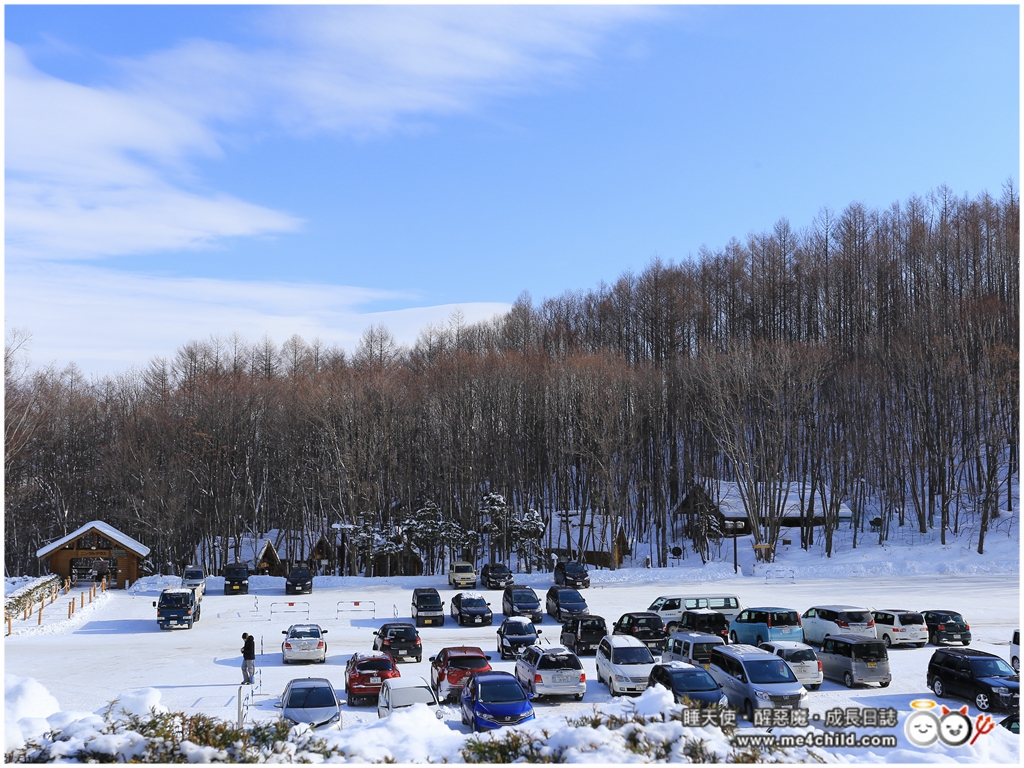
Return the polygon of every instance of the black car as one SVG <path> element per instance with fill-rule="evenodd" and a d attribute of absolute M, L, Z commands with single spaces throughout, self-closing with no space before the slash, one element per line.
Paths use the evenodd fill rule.
<path fill-rule="evenodd" d="M 506 565 L 499 563 L 488 563 L 483 566 L 480 572 L 480 580 L 482 585 L 488 589 L 502 589 L 513 584 L 514 580 L 513 574 Z"/>
<path fill-rule="evenodd" d="M 698 632 L 718 636 L 728 643 L 730 622 L 724 614 L 707 609 L 684 610 L 677 625 L 677 631 L 686 632 Z"/>
<path fill-rule="evenodd" d="M 503 659 L 515 657 L 522 653 L 525 648 L 536 643 L 542 630 L 535 628 L 532 621 L 527 617 L 509 617 L 504 620 L 497 631 L 497 649 Z"/>
<path fill-rule="evenodd" d="M 671 691 L 676 702 L 700 708 L 728 706 L 728 701 L 719 683 L 704 669 L 681 662 L 672 661 L 657 664 L 652 668 L 648 682 L 649 687 L 659 684 Z"/>
<path fill-rule="evenodd" d="M 1019 677 L 1008 663 L 996 655 L 973 649 L 942 648 L 935 651 L 929 662 L 927 672 L 927 684 L 938 697 L 952 696 L 969 700 L 980 710 L 985 711 L 997 708 L 1014 711 L 1019 708 Z"/>
<path fill-rule="evenodd" d="M 554 582 L 556 585 L 569 586 L 579 588 L 589 588 L 591 584 L 590 576 L 585 564 L 572 562 L 558 562 L 554 571 Z"/>
<path fill-rule="evenodd" d="M 403 623 L 386 623 L 374 632 L 373 650 L 388 653 L 396 660 L 413 660 L 417 662 L 422 661 L 422 643 L 418 631 L 413 624 L 401 622 Z"/>
<path fill-rule="evenodd" d="M 286 594 L 294 594 L 311 593 L 313 589 L 313 577 L 312 573 L 308 567 L 298 567 L 292 569 L 286 578 L 285 589 Z"/>
<path fill-rule="evenodd" d="M 651 612 L 630 612 L 622 615 L 613 627 L 613 634 L 630 635 L 635 637 L 645 644 L 649 649 L 664 651 L 667 645 L 668 634 L 661 618 L 658 614 Z"/>
<path fill-rule="evenodd" d="M 445 619 L 443 611 L 444 602 L 435 588 L 415 588 L 412 595 L 411 610 L 411 615 L 417 627 L 429 624 L 444 625 Z"/>
<path fill-rule="evenodd" d="M 584 599 L 577 589 L 555 586 L 551 586 L 546 595 L 546 612 L 560 623 L 570 618 L 589 614 L 589 607 Z"/>
<path fill-rule="evenodd" d="M 450 605 L 450 613 L 459 625 L 471 624 L 490 625 L 493 619 L 493 615 L 488 603 L 482 595 L 470 592 L 459 593 L 452 597 Z"/>
<path fill-rule="evenodd" d="M 224 567 L 224 594 L 248 594 L 249 573 L 248 567 L 242 563 L 232 563 Z"/>
<path fill-rule="evenodd" d="M 922 611 L 928 630 L 929 642 L 936 645 L 946 642 L 957 642 L 965 646 L 969 645 L 971 640 L 970 627 L 961 615 L 955 611 L 943 610 Z"/>
<path fill-rule="evenodd" d="M 598 645 L 603 637 L 608 634 L 606 622 L 602 616 L 589 615 L 584 617 L 575 617 L 565 622 L 561 628 L 560 643 L 568 648 L 578 655 L 588 651 L 596 651 Z"/>
<path fill-rule="evenodd" d="M 541 623 L 543 619 L 539 598 L 531 587 L 513 585 L 505 588 L 502 600 L 502 611 L 506 617 L 523 615 L 530 617 L 534 623 Z"/>

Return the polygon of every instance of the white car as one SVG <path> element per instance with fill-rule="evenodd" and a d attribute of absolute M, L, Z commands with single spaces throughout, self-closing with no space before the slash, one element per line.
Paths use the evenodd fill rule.
<path fill-rule="evenodd" d="M 887 648 L 896 645 L 903 645 L 912 644 L 920 648 L 925 646 L 928 640 L 928 629 L 923 614 L 905 609 L 882 609 L 871 612 L 875 623 L 875 632 L 877 639 L 882 640 Z"/>
<path fill-rule="evenodd" d="M 324 663 L 327 655 L 327 644 L 324 636 L 328 631 L 315 624 L 296 624 L 281 633 L 287 636 L 282 645 L 282 660 L 284 664 L 300 661 Z"/>
<path fill-rule="evenodd" d="M 792 641 L 772 641 L 763 643 L 758 647 L 784 659 L 792 670 L 800 683 L 810 691 L 818 690 L 824 679 L 822 663 L 817 657 L 813 648 L 803 643 Z"/>
<path fill-rule="evenodd" d="M 419 703 L 425 704 L 434 711 L 437 719 L 443 719 L 444 715 L 437 697 L 427 680 L 420 676 L 387 678 L 383 681 L 378 698 L 378 705 L 377 710 L 379 718 L 387 717 L 395 711 Z"/>
<path fill-rule="evenodd" d="M 542 646 L 531 645 L 517 658 L 514 675 L 524 690 L 537 696 L 549 696 L 572 695 L 578 701 L 582 700 L 586 691 L 586 677 L 580 660 L 573 652 L 561 645 Z"/>
<path fill-rule="evenodd" d="M 866 608 L 848 605 L 823 605 L 810 608 L 802 616 L 803 640 L 821 645 L 825 637 L 838 634 L 850 634 L 875 638 L 875 623 L 870 611 Z"/>
<path fill-rule="evenodd" d="M 182 580 L 182 587 L 191 588 L 195 590 L 197 599 L 202 599 L 205 594 L 206 588 L 206 579 L 204 569 L 198 566 L 190 565 L 185 568 Z"/>
<path fill-rule="evenodd" d="M 647 687 L 650 674 L 656 662 L 650 651 L 642 641 L 630 635 L 606 635 L 599 643 L 595 658 L 598 683 L 607 682 L 610 694 L 614 696 L 626 693 L 642 693 Z"/>
<path fill-rule="evenodd" d="M 1010 662 L 1013 670 L 1019 674 L 1020 668 L 1019 658 L 1020 654 L 1019 647 L 1019 628 L 1013 632 L 1010 647 Z"/>

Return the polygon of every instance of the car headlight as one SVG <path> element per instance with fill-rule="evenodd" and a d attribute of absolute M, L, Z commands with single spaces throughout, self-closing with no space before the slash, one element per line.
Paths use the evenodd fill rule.
<path fill-rule="evenodd" d="M 241 583 L 244 585 L 247 585 L 248 583 L 248 579 L 243 579 Z"/>
<path fill-rule="evenodd" d="M 729 703 L 727 696 L 723 694 L 720 698 L 718 704 L 721 707 L 727 707 Z"/>
<path fill-rule="evenodd" d="M 769 693 L 763 691 L 757 690 L 754 695 L 759 699 L 767 701 L 772 701 Z"/>
<path fill-rule="evenodd" d="M 999 686 L 1001 687 L 993 687 L 992 690 L 995 694 L 1001 695 L 1005 695 L 1009 693 L 1009 689 L 1006 687 Z"/>
<path fill-rule="evenodd" d="M 614 678 L 616 682 L 625 683 L 630 682 L 630 677 L 616 674 Z"/>
<path fill-rule="evenodd" d="M 497 722 L 497 716 L 481 712 L 477 712 L 476 715 L 481 719 L 491 722 Z"/>

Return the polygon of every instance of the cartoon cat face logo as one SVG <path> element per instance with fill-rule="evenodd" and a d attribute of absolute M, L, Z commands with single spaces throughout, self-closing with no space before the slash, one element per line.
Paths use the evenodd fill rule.
<path fill-rule="evenodd" d="M 905 734 L 909 742 L 915 747 L 928 747 L 937 742 L 939 738 L 940 724 L 940 718 L 930 711 L 919 710 L 910 714 L 905 721 L 904 728 Z"/>
<path fill-rule="evenodd" d="M 968 707 L 964 706 L 958 710 L 950 710 L 943 705 L 942 710 L 943 714 L 939 723 L 939 738 L 946 746 L 957 747 L 967 744 L 972 734 L 973 728 L 971 720 L 967 715 Z"/>

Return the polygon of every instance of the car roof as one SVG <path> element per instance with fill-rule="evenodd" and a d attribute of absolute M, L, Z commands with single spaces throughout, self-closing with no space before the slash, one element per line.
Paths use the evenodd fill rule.
<path fill-rule="evenodd" d="M 849 643 L 877 643 L 882 641 L 873 636 L 867 636 L 848 633 L 831 634 L 825 639 L 840 640 Z"/>
<path fill-rule="evenodd" d="M 774 657 L 774 655 L 763 649 L 747 644 L 731 644 L 722 646 L 720 649 L 716 648 L 715 652 L 721 651 L 740 658 L 753 657 Z"/>
<path fill-rule="evenodd" d="M 642 616 L 647 617 L 655 617 L 661 619 L 662 617 L 658 613 L 651 611 L 633 611 L 622 614 L 622 616 L 629 616 L 638 617 Z"/>
<path fill-rule="evenodd" d="M 460 646 L 458 647 L 449 647 L 443 648 L 441 652 L 448 651 L 450 656 L 481 656 L 486 657 L 486 655 L 482 649 L 478 647 Z"/>
<path fill-rule="evenodd" d="M 941 653 L 946 654 L 969 656 L 977 657 L 1002 658 L 998 655 L 972 648 L 955 648 L 945 647 L 936 649 L 934 653 L 937 654 Z"/>
<path fill-rule="evenodd" d="M 676 660 L 671 661 L 657 663 L 655 666 L 671 669 L 698 669 L 695 665 Z"/>
<path fill-rule="evenodd" d="M 176 587 L 174 588 L 168 588 L 163 590 L 161 594 L 194 594 L 193 588 L 187 587 Z"/>
<path fill-rule="evenodd" d="M 925 613 L 947 613 L 961 615 L 963 614 L 959 611 L 949 609 L 929 609 L 920 612 Z"/>
<path fill-rule="evenodd" d="M 772 641 L 762 643 L 762 646 L 767 645 L 777 648 L 787 650 L 803 650 L 805 649 L 814 650 L 811 646 L 801 642 L 784 640 L 782 641 Z"/>
<path fill-rule="evenodd" d="M 881 612 L 886 612 L 902 614 L 911 613 L 921 613 L 923 612 L 910 609 L 886 608 L 878 608 L 874 611 Z"/>
<path fill-rule="evenodd" d="M 544 655 L 575 655 L 571 650 L 564 646 L 560 645 L 543 645 L 534 644 L 528 647 L 538 650 Z"/>
<path fill-rule="evenodd" d="M 484 682 L 508 678 L 516 680 L 515 676 L 509 672 L 497 670 L 489 670 L 472 673 L 473 678 L 480 682 Z"/>
<path fill-rule="evenodd" d="M 796 612 L 796 609 L 776 606 L 749 606 L 742 609 L 745 611 L 779 612 L 781 611 L 792 612 Z M 839 608 L 839 606 L 812 606 L 815 608 Z"/>
<path fill-rule="evenodd" d="M 845 604 L 825 604 L 821 605 L 817 605 L 811 606 L 811 608 L 818 609 L 826 609 L 839 611 L 854 610 L 867 612 L 870 610 L 865 607 Z"/>
<path fill-rule="evenodd" d="M 468 598 L 473 599 L 477 598 L 486 600 L 486 596 L 480 592 L 471 591 L 467 592 L 460 592 L 455 596 L 464 599 Z"/>
<path fill-rule="evenodd" d="M 423 676 L 404 676 L 395 678 L 386 678 L 382 683 L 392 689 L 420 687 L 431 688 L 428 682 Z"/>
<path fill-rule="evenodd" d="M 691 631 L 684 632 L 675 632 L 669 638 L 689 639 L 696 642 L 706 642 L 711 641 L 717 644 L 724 644 L 724 640 L 719 636 L 706 633 Z"/>
<path fill-rule="evenodd" d="M 353 661 L 360 661 L 375 658 L 385 658 L 391 661 L 391 656 L 385 652 L 379 651 L 358 651 L 353 653 L 350 660 Z"/>
<path fill-rule="evenodd" d="M 644 643 L 637 638 L 631 635 L 607 635 L 603 638 L 609 640 L 612 647 L 647 647 Z"/>
<path fill-rule="evenodd" d="M 459 565 L 468 565 L 472 567 L 473 564 L 467 561 L 455 561 L 451 563 L 452 566 Z"/>
<path fill-rule="evenodd" d="M 294 624 L 289 627 L 289 631 L 296 629 L 301 629 L 305 628 L 316 629 L 322 631 L 320 625 L 313 623 L 304 623 L 302 624 Z"/>
<path fill-rule="evenodd" d="M 329 679 L 323 678 L 314 678 L 308 677 L 306 678 L 299 678 L 293 679 L 288 682 L 286 687 L 304 687 L 325 686 L 330 687 L 333 691 L 333 686 Z"/>
<path fill-rule="evenodd" d="M 381 625 L 380 629 L 409 628 L 416 629 L 414 624 L 407 622 L 388 622 Z"/>
<path fill-rule="evenodd" d="M 694 614 L 699 615 L 714 615 L 723 616 L 725 615 L 716 610 L 708 608 L 697 608 L 695 609 L 688 609 L 683 612 L 684 613 Z"/>

